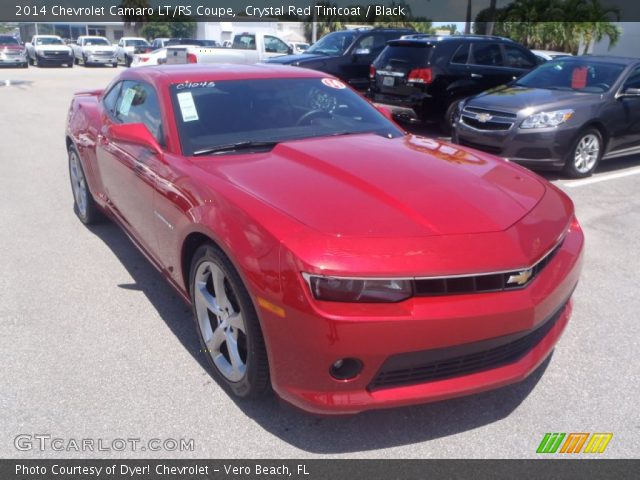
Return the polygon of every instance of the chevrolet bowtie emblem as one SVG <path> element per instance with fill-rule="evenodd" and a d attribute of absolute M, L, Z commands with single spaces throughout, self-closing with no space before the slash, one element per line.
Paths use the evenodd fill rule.
<path fill-rule="evenodd" d="M 476 117 L 476 120 L 482 123 L 486 123 L 487 122 L 493 118 L 491 114 L 485 113 L 477 113 L 475 119 Z"/>
<path fill-rule="evenodd" d="M 524 270 L 520 272 L 516 275 L 512 275 L 507 279 L 507 284 L 512 284 L 523 285 L 527 283 L 531 277 L 533 272 L 530 268 L 529 270 Z"/>

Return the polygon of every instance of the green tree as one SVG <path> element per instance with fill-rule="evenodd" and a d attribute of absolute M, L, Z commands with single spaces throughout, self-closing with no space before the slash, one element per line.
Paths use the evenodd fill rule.
<path fill-rule="evenodd" d="M 147 22 L 141 29 L 140 34 L 144 37 L 148 39 L 161 38 L 168 37 L 172 37 L 172 34 L 170 26 L 170 22 Z"/>

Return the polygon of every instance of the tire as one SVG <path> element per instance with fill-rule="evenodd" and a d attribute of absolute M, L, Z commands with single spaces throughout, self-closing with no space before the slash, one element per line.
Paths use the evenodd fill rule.
<path fill-rule="evenodd" d="M 193 315 L 202 351 L 219 379 L 235 395 L 242 398 L 256 398 L 265 394 L 270 388 L 268 361 L 261 328 L 258 317 L 249 294 L 235 268 L 222 251 L 212 244 L 204 244 L 195 252 L 190 267 L 189 286 L 193 309 Z"/>
<path fill-rule="evenodd" d="M 132 63 L 132 58 L 129 56 L 125 56 L 125 63 L 127 68 L 130 68 Z"/>
<path fill-rule="evenodd" d="M 453 119 L 457 108 L 461 100 L 462 99 L 458 99 L 451 102 L 447 108 L 441 124 L 440 125 L 441 132 L 446 135 L 451 135 L 452 131 Z"/>
<path fill-rule="evenodd" d="M 26 62 L 25 63 L 20 66 L 25 69 L 29 67 L 29 63 L 28 61 Z"/>
<path fill-rule="evenodd" d="M 566 175 L 572 178 L 584 178 L 592 175 L 599 163 L 604 152 L 604 143 L 602 135 L 598 129 L 591 127 L 581 131 L 576 138 L 565 160 L 564 171 Z"/>
<path fill-rule="evenodd" d="M 33 66 L 34 64 L 34 59 L 30 57 L 28 57 L 28 64 L 29 64 Z"/>
<path fill-rule="evenodd" d="M 68 149 L 69 165 L 69 171 L 72 191 L 74 199 L 74 211 L 82 223 L 89 225 L 99 222 L 103 217 L 89 189 L 79 156 L 77 150 L 73 146 Z"/>
<path fill-rule="evenodd" d="M 116 62 L 117 63 L 112 63 L 112 67 L 115 68 L 119 67 L 118 66 L 118 63 Z"/>
<path fill-rule="evenodd" d="M 74 62 L 71 62 L 67 64 L 67 68 L 73 68 L 74 66 Z"/>
<path fill-rule="evenodd" d="M 74 56 L 74 62 L 72 62 L 76 65 L 79 65 L 80 63 L 79 59 L 78 58 Z"/>

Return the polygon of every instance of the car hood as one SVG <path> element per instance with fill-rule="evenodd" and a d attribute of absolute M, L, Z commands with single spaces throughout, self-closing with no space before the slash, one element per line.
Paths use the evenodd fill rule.
<path fill-rule="evenodd" d="M 268 153 L 233 155 L 197 160 L 202 169 L 222 177 L 239 188 L 313 229 L 326 234 L 350 237 L 408 237 L 493 232 L 505 230 L 531 211 L 543 196 L 546 188 L 536 176 L 495 157 L 470 152 L 463 148 L 425 138 L 410 136 L 390 139 L 371 134 L 311 139 L 281 143 Z"/>
<path fill-rule="evenodd" d="M 15 52 L 20 52 L 24 50 L 24 47 L 20 45 L 12 44 L 6 44 L 0 43 L 0 51 Z"/>
<path fill-rule="evenodd" d="M 548 106 L 552 106 L 553 109 L 560 109 L 566 107 L 570 107 L 578 102 L 582 103 L 601 99 L 601 94 L 593 93 L 584 93 L 572 91 L 556 90 L 523 87 L 519 86 L 503 86 L 480 94 L 472 98 L 467 104 L 476 107 L 498 110 L 504 110 L 510 112 L 516 113 L 527 108 L 535 109 L 536 111 L 544 109 Z"/>
<path fill-rule="evenodd" d="M 313 61 L 322 60 L 327 58 L 327 55 L 315 54 L 301 53 L 303 54 L 287 55 L 273 57 L 269 58 L 265 63 L 274 63 L 286 65 L 297 64 L 302 64 Z"/>
<path fill-rule="evenodd" d="M 69 46 L 65 45 L 39 45 L 34 47 L 37 51 L 62 51 L 71 52 L 71 48 Z"/>
<path fill-rule="evenodd" d="M 89 46 L 83 46 L 82 49 L 83 51 L 92 52 L 104 51 L 115 52 L 116 48 L 117 47 L 106 45 L 93 45 Z"/>

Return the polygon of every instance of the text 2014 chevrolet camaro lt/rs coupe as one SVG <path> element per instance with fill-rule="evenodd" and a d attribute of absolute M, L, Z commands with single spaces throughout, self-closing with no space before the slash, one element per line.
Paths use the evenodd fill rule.
<path fill-rule="evenodd" d="M 343 83 L 321 72 L 282 66 L 175 66 L 123 71 L 105 90 L 77 93 L 70 107 L 66 140 L 75 210 L 82 223 L 95 222 L 103 212 L 116 221 L 192 307 L 203 350 L 222 384 L 241 397 L 256 397 L 273 387 L 278 396 L 305 410 L 318 413 L 353 413 L 368 409 L 428 402 L 482 391 L 522 380 L 549 356 L 570 318 L 572 293 L 579 279 L 584 238 L 570 200 L 562 191 L 521 167 L 486 154 L 404 133 L 380 111 Z"/>

